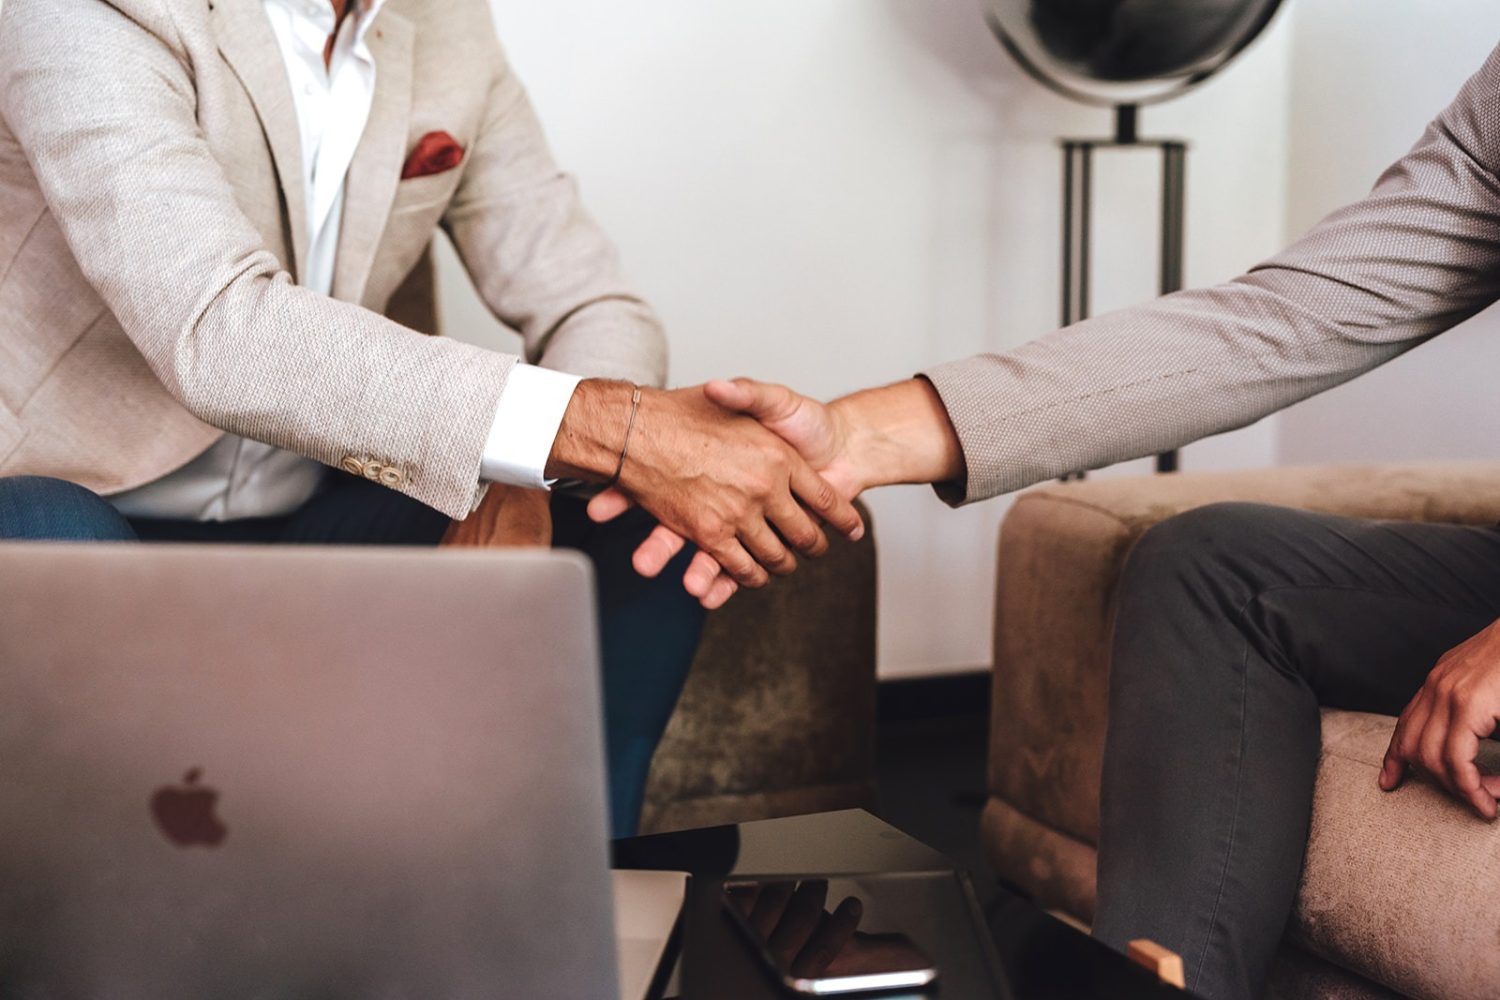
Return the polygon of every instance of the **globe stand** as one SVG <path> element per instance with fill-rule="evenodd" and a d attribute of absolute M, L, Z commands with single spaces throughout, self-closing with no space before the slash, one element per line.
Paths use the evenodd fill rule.
<path fill-rule="evenodd" d="M 1159 261 L 1159 291 L 1162 296 L 1180 290 L 1183 285 L 1186 143 L 1178 140 L 1142 140 L 1137 133 L 1137 106 L 1128 104 L 1115 106 L 1115 136 L 1111 139 L 1066 139 L 1061 142 L 1063 153 L 1063 199 L 1062 326 L 1068 326 L 1090 317 L 1092 193 L 1093 163 L 1095 150 L 1156 148 L 1161 152 L 1162 174 Z M 1157 472 L 1175 472 L 1179 467 L 1179 453 L 1175 449 L 1156 456 Z M 1082 472 L 1065 476 L 1064 480 L 1084 478 Z"/>

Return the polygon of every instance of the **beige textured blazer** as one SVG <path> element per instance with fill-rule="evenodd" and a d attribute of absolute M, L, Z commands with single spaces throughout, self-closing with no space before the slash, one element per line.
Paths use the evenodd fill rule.
<path fill-rule="evenodd" d="M 456 518 L 478 504 L 480 454 L 514 357 L 411 331 L 381 316 L 440 225 L 449 233 L 489 307 L 524 336 L 528 358 L 562 370 L 658 385 L 664 379 L 665 345 L 654 315 L 621 283 L 614 250 L 580 206 L 573 183 L 555 167 L 528 101 L 497 44 L 485 0 L 389 0 L 368 39 L 378 68 L 372 112 L 349 172 L 332 299 L 314 295 L 294 283 L 307 254 L 298 124 L 280 52 L 260 0 L 8 0 L 0 8 L 0 475 L 39 474 L 63 477 L 109 495 L 150 481 L 188 462 L 226 430 L 336 465 L 379 469 L 388 484 Z M 402 181 L 402 165 L 423 134 L 449 132 L 467 151 L 460 167 Z"/>
<path fill-rule="evenodd" d="M 1214 288 L 1186 291 L 1069 327 L 1007 354 L 985 355 L 928 370 L 959 434 L 967 464 L 967 481 L 944 495 L 954 502 L 978 500 L 1059 475 L 1167 450 L 1204 436 L 1240 427 L 1388 361 L 1463 320 L 1500 297 L 1500 55 L 1498 49 L 1404 158 L 1385 172 L 1367 198 L 1330 216 L 1289 249 L 1236 280 Z"/>

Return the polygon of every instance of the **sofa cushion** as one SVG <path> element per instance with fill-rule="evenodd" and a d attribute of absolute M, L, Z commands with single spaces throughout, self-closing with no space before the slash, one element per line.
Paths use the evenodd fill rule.
<path fill-rule="evenodd" d="M 1328 711 L 1323 714 L 1323 751 L 1316 788 L 1312 827 L 1292 933 L 1307 950 L 1418 1000 L 1476 1000 L 1500 996 L 1500 825 L 1487 823 L 1435 787 L 1412 780 L 1390 795 L 1379 791 L 1375 780 L 1394 726 L 1390 717 Z M 1500 770 L 1500 744 L 1486 742 L 1481 760 L 1490 771 Z"/>

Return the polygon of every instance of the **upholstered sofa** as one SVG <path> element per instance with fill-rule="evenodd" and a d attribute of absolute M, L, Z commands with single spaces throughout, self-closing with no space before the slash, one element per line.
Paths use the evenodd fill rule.
<path fill-rule="evenodd" d="M 1230 499 L 1266 502 L 1362 517 L 1476 524 L 1500 522 L 1500 463 L 1415 466 L 1310 467 L 1226 474 L 1190 474 L 1052 484 L 1020 495 L 1004 522 L 999 541 L 989 796 L 981 823 L 985 850 L 998 872 L 1044 904 L 1088 923 L 1095 900 L 1095 856 L 1112 610 L 1119 570 L 1136 539 L 1151 525 L 1191 507 Z M 1273 980 L 1272 995 L 1283 998 L 1367 998 L 1401 996 L 1431 1000 L 1472 1000 L 1500 997 L 1500 825 L 1486 824 L 1426 784 L 1409 783 L 1391 796 L 1378 792 L 1375 778 L 1395 719 L 1330 711 L 1323 716 L 1323 747 L 1303 883 Z M 1500 768 L 1500 748 L 1489 742 L 1484 751 L 1489 768 Z"/>
<path fill-rule="evenodd" d="M 873 526 L 867 509 L 860 507 L 869 529 L 858 544 L 832 537 L 830 551 L 818 560 L 803 560 L 799 572 L 762 591 L 742 591 L 725 608 L 711 614 L 684 692 L 653 761 L 640 828 L 647 833 L 870 805 L 874 803 L 876 563 Z M 535 507 L 505 504 L 497 491 L 471 518 L 452 529 L 444 544 L 529 544 L 545 534 L 548 526 L 529 523 Z M 387 315 L 413 329 L 432 335 L 440 328 L 431 255 L 425 255 L 387 307 Z"/>

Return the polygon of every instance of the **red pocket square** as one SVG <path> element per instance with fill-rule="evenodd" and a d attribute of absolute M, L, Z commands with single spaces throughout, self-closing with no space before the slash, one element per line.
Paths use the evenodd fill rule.
<path fill-rule="evenodd" d="M 447 131 L 433 131 L 422 136 L 408 157 L 401 173 L 402 180 L 422 177 L 440 173 L 457 167 L 463 160 L 466 151 Z"/>

